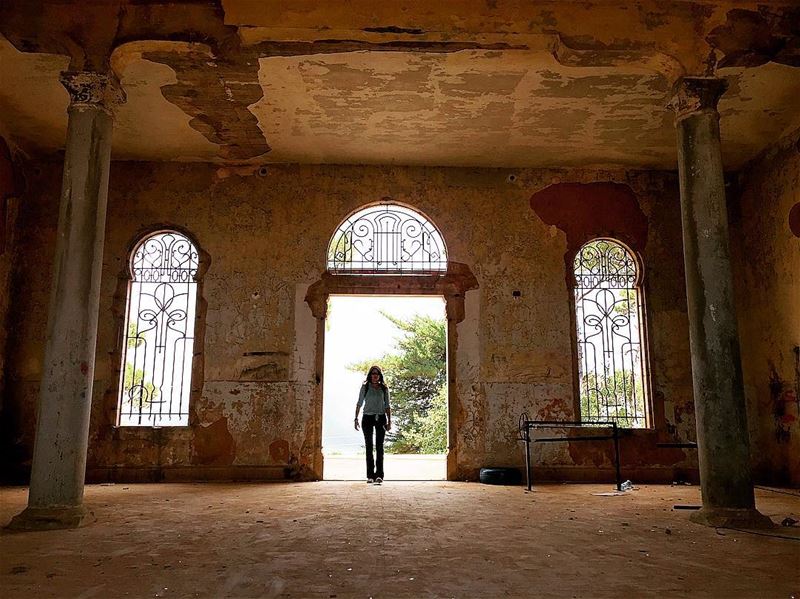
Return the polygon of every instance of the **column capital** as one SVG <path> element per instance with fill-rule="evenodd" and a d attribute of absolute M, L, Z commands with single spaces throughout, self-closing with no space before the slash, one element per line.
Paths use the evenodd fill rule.
<path fill-rule="evenodd" d="M 94 107 L 109 111 L 116 106 L 125 102 L 126 96 L 117 78 L 113 75 L 89 71 L 63 71 L 60 76 L 60 81 L 69 93 L 70 99 L 70 107 L 77 106 L 85 106 Z"/>
<path fill-rule="evenodd" d="M 729 86 L 725 79 L 705 77 L 681 77 L 674 86 L 672 98 L 668 105 L 675 111 L 677 121 L 703 110 L 716 110 L 719 99 Z"/>

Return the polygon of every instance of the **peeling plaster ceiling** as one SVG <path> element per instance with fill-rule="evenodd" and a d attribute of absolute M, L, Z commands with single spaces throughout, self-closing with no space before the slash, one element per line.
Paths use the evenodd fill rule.
<path fill-rule="evenodd" d="M 251 108 L 275 151 L 271 158 L 288 161 L 393 163 L 412 164 L 505 166 L 557 165 L 635 161 L 639 164 L 671 162 L 675 150 L 670 116 L 663 107 L 670 83 L 662 76 L 642 69 L 570 68 L 559 65 L 550 54 L 539 52 L 471 50 L 448 54 L 363 52 L 305 57 L 281 57 L 262 59 L 259 75 L 265 97 Z"/>
<path fill-rule="evenodd" d="M 113 154 L 124 158 L 153 160 L 208 161 L 215 159 L 220 147 L 211 142 L 201 133 L 190 126 L 191 117 L 177 106 L 165 100 L 162 89 L 178 82 L 174 71 L 168 66 L 142 58 L 142 53 L 134 47 L 115 65 L 117 73 L 121 73 L 120 82 L 126 93 L 127 101 L 115 110 L 115 121 Z"/>
<path fill-rule="evenodd" d="M 13 136 L 13 140 L 29 152 L 51 152 L 64 146 L 69 98 L 67 92 L 59 82 L 59 73 L 68 67 L 69 61 L 67 57 L 48 54 L 26 53 L 19 52 L 4 38 L 0 35 L 0 114 L 5 130 Z"/>
<path fill-rule="evenodd" d="M 368 11 L 360 0 L 358 12 L 298 8 L 285 3 L 271 13 L 251 2 L 224 0 L 224 24 L 213 25 L 215 35 L 234 35 L 233 41 L 205 44 L 163 39 L 118 43 L 109 61 L 127 93 L 127 102 L 116 109 L 113 155 L 115 159 L 268 163 L 272 162 L 532 167 L 557 166 L 627 166 L 639 168 L 675 169 L 676 155 L 672 113 L 666 107 L 674 79 L 708 55 L 707 38 L 725 50 L 717 75 L 727 77 L 731 87 L 719 103 L 726 168 L 737 169 L 782 136 L 800 128 L 800 69 L 787 18 L 710 4 L 635 2 L 636 10 L 628 10 L 625 3 L 544 2 L 536 20 L 521 21 L 527 5 L 509 1 L 513 19 L 499 22 L 487 6 L 458 20 L 432 8 L 397 20 L 397 10 Z M 22 149 L 33 156 L 58 152 L 65 143 L 68 97 L 57 76 L 70 65 L 67 56 L 21 51 L 0 35 L 0 123 Z M 569 10 L 589 11 L 593 36 L 582 35 L 581 19 L 568 19 Z M 619 24 L 626 14 L 632 17 L 626 39 L 619 38 Z M 308 27 L 310 22 L 329 22 L 331 30 Z M 687 30 L 697 37 L 685 40 Z"/>

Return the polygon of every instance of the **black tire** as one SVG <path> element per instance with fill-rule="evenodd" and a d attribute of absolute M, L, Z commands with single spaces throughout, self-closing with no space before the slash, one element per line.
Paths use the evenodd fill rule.
<path fill-rule="evenodd" d="M 522 480 L 521 472 L 516 468 L 496 467 L 480 468 L 480 482 L 484 484 L 503 485 L 520 485 Z"/>

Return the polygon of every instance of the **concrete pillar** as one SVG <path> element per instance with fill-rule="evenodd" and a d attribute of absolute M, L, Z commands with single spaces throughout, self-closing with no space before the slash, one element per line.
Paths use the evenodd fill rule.
<path fill-rule="evenodd" d="M 28 505 L 27 509 L 13 519 L 9 527 L 19 529 L 75 528 L 85 522 L 87 515 L 83 500 L 88 434 L 93 382 L 99 299 L 111 146 L 112 123 L 111 106 L 124 98 L 112 77 L 90 72 L 64 72 L 60 80 L 69 93 L 68 125 L 52 288 L 48 314 L 48 323 Z"/>
<path fill-rule="evenodd" d="M 770 526 L 771 522 L 755 510 L 737 323 L 734 304 L 727 218 L 717 103 L 726 88 L 726 82 L 720 79 L 687 77 L 678 82 L 671 105 L 676 113 L 677 142 L 690 339 L 699 462 L 703 508 L 691 517 L 696 522 L 716 526 Z"/>

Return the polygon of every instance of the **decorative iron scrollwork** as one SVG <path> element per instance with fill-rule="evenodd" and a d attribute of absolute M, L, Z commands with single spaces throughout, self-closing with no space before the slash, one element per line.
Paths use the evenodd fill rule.
<path fill-rule="evenodd" d="M 391 274 L 435 274 L 447 271 L 447 254 L 442 236 L 432 223 L 411 209 L 394 203 L 385 202 L 359 211 L 347 218 L 336 231 L 329 245 L 327 267 L 333 273 Z"/>
<path fill-rule="evenodd" d="M 583 246 L 574 260 L 576 322 L 579 358 L 580 404 L 581 420 L 611 420 L 624 427 L 638 428 L 647 427 L 646 390 L 642 349 L 642 322 L 637 263 L 630 251 L 618 242 L 608 239 L 596 239 Z"/>
<path fill-rule="evenodd" d="M 146 238 L 135 249 L 130 265 L 132 277 L 129 289 L 125 333 L 124 353 L 119 402 L 119 426 L 184 426 L 188 424 L 188 408 L 191 385 L 191 373 L 199 259 L 198 251 L 189 239 L 178 233 L 169 231 L 157 233 Z"/>

